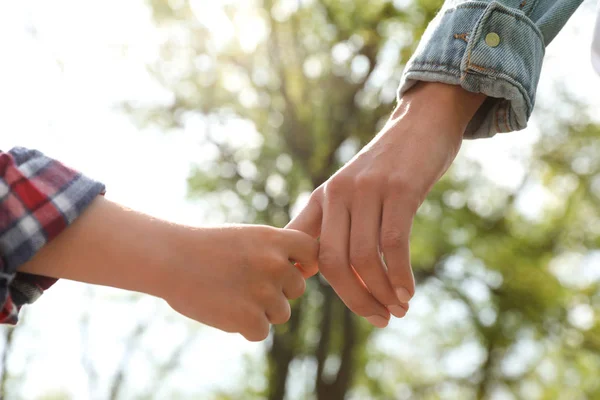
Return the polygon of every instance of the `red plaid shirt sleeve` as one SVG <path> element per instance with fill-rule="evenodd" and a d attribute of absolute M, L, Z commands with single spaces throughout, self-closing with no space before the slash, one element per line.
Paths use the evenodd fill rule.
<path fill-rule="evenodd" d="M 57 279 L 17 272 L 18 267 L 29 260 L 45 245 L 58 235 L 81 214 L 97 195 L 104 193 L 104 185 L 92 180 L 35 150 L 15 148 L 8 152 L 0 152 L 0 323 L 16 324 L 18 317 L 18 312 L 23 305 L 33 303 Z"/>

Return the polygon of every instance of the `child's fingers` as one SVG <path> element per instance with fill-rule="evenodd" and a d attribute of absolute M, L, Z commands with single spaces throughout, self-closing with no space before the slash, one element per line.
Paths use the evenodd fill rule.
<path fill-rule="evenodd" d="M 305 277 L 310 277 L 318 272 L 318 260 L 319 245 L 317 241 L 308 235 L 302 232 L 290 229 L 282 230 L 284 241 L 284 246 L 289 259 L 298 263 Z"/>
<path fill-rule="evenodd" d="M 289 265 L 289 270 L 283 275 L 282 284 L 282 290 L 286 298 L 292 300 L 297 298 L 303 295 L 306 288 L 306 283 L 302 273 L 299 269 L 292 265 Z"/>
<path fill-rule="evenodd" d="M 270 328 L 269 319 L 263 310 L 259 309 L 255 309 L 246 313 L 241 325 L 240 333 L 248 340 L 253 342 L 265 340 L 269 334 Z"/>
<path fill-rule="evenodd" d="M 286 323 L 289 319 L 291 315 L 291 307 L 287 299 L 283 295 L 279 295 L 277 300 L 273 302 L 267 307 L 266 311 L 266 315 L 271 324 L 281 324 Z"/>

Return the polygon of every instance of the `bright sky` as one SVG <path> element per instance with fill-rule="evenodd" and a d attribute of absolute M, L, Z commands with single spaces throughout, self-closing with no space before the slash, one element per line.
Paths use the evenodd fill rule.
<path fill-rule="evenodd" d="M 118 1 L 64 0 L 0 2 L 0 48 L 3 52 L 0 67 L 0 148 L 6 150 L 16 145 L 36 148 L 105 183 L 108 189 L 107 197 L 141 211 L 176 222 L 198 225 L 206 221 L 206 210 L 185 199 L 188 168 L 200 151 L 194 131 L 165 135 L 160 132 L 139 129 L 114 106 L 124 100 L 159 101 L 167 95 L 154 84 L 144 66 L 157 57 L 157 39 L 148 10 L 142 0 Z M 120 354 L 119 338 L 130 331 L 139 315 L 168 314 L 172 321 L 154 329 L 145 345 L 159 356 L 169 347 L 164 343 L 178 340 L 185 331 L 185 322 L 157 300 L 145 298 L 138 305 L 128 305 L 125 293 L 110 289 L 94 289 L 95 299 L 86 301 L 87 285 L 61 281 L 28 311 L 28 322 L 39 331 L 18 336 L 18 349 L 37 356 L 29 362 L 29 384 L 21 396 L 30 399 L 53 390 L 63 390 L 77 398 L 88 396 L 79 364 L 80 334 L 78 324 L 81 311 L 87 308 L 92 314 L 91 357 L 102 367 L 109 370 Z M 600 79 L 593 74 L 588 57 L 594 16 L 581 9 L 549 49 L 540 92 L 551 96 L 555 82 L 565 82 L 586 102 L 600 109 Z M 245 343 L 243 339 L 206 328 L 201 340 L 189 349 L 185 362 L 187 376 L 176 377 L 179 388 L 197 393 L 216 387 L 227 387 L 239 372 L 243 354 L 259 354 L 263 345 Z M 535 138 L 537 132 L 529 130 L 465 145 L 463 154 L 483 161 L 486 171 L 499 182 L 510 186 L 524 170 L 511 154 L 525 150 Z M 17 372 L 28 364 L 23 354 L 15 353 L 11 360 L 11 370 Z M 144 360 L 138 359 L 133 377 L 143 383 Z M 409 318 L 393 324 L 398 329 L 408 329 L 414 321 Z M 249 47 L 253 42 L 247 38 L 252 29 L 241 27 Z M 207 7 L 211 2 L 196 1 L 197 7 Z"/>

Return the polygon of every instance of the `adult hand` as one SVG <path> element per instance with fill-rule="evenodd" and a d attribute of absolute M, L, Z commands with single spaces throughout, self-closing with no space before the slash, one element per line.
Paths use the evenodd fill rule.
<path fill-rule="evenodd" d="M 435 83 L 420 83 L 405 94 L 384 129 L 350 161 L 327 181 L 313 192 L 307 205 L 287 227 L 305 232 L 314 237 L 320 236 L 319 269 L 346 305 L 355 313 L 366 318 L 376 327 L 386 327 L 391 313 L 400 318 L 406 314 L 409 301 L 416 290 L 410 262 L 409 239 L 413 218 L 427 194 L 452 163 L 460 147 L 464 130 L 475 112 L 485 99 L 483 95 L 470 93 L 457 86 Z M 318 271 L 305 271 L 308 276 Z"/>

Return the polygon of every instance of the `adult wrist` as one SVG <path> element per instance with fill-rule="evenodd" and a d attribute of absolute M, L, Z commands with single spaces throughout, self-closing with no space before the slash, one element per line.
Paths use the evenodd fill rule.
<path fill-rule="evenodd" d="M 468 124 L 487 97 L 483 94 L 470 92 L 460 86 L 434 82 L 420 82 L 403 94 L 391 118 L 391 122 L 402 117 L 413 117 L 419 119 L 425 118 L 429 119 L 434 118 L 441 124 L 440 131 L 449 134 L 453 133 L 462 136 Z"/>

